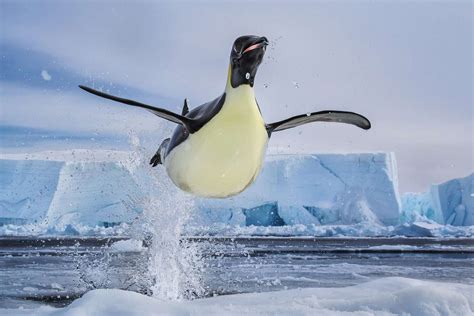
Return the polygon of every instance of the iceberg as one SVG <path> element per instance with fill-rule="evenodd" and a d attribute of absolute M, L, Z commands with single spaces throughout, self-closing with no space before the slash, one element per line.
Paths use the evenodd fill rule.
<path fill-rule="evenodd" d="M 463 178 L 455 179 L 439 184 L 432 185 L 428 192 L 420 193 L 407 193 L 402 196 L 402 205 L 401 218 L 403 222 L 412 222 L 418 220 L 429 220 L 443 225 L 464 226 L 470 226 L 474 225 L 474 173 Z"/>
<path fill-rule="evenodd" d="M 254 185 L 238 196 L 230 199 L 195 199 L 191 225 L 206 226 L 218 223 L 227 225 L 250 226 L 278 226 L 303 224 L 326 225 L 372 222 L 383 225 L 390 225 L 398 223 L 400 203 L 398 195 L 395 159 L 393 154 L 350 154 L 344 155 L 330 154 L 308 155 L 269 155 L 263 171 Z M 0 193 L 0 224 L 28 224 L 41 221 L 46 222 L 48 227 L 65 227 L 69 225 L 112 226 L 131 222 L 142 210 L 140 203 L 134 203 L 146 194 L 146 188 L 137 182 L 132 169 L 126 167 L 127 154 L 87 152 L 76 151 L 68 155 L 63 152 L 30 155 L 26 157 L 6 155 L 0 159 L 1 188 Z"/>
<path fill-rule="evenodd" d="M 445 224 L 457 226 L 467 226 L 474 225 L 474 193 L 473 189 L 474 177 L 474 173 L 464 178 L 454 179 L 438 185 L 433 185 L 431 188 L 431 194 L 435 209 L 438 210 Z"/>
<path fill-rule="evenodd" d="M 36 223 L 50 227 L 61 227 L 65 229 L 70 225 L 109 226 L 132 221 L 142 209 L 134 207 L 133 200 L 140 196 L 140 189 L 131 176 L 130 171 L 119 163 L 104 161 L 86 161 L 72 162 L 53 160 L 11 159 L 0 159 L 0 225 L 13 224 L 29 224 Z"/>
<path fill-rule="evenodd" d="M 266 223 L 267 209 L 274 207 L 274 213 L 280 217 L 285 224 L 353 224 L 363 222 L 370 222 L 381 225 L 395 225 L 399 222 L 400 199 L 398 193 L 398 183 L 396 161 L 393 153 L 369 153 L 365 154 L 290 154 L 268 155 L 262 173 L 253 185 L 238 196 L 226 200 L 210 199 L 197 199 L 196 204 L 199 208 L 226 209 L 232 208 L 236 211 L 240 208 L 262 209 L 258 214 L 262 216 L 260 222 Z"/>
<path fill-rule="evenodd" d="M 474 225 L 474 214 L 472 186 L 474 175 L 433 186 L 426 193 L 409 193 L 399 197 L 395 156 L 391 153 L 365 153 L 361 154 L 274 154 L 267 157 L 263 170 L 256 182 L 241 194 L 229 199 L 210 199 L 194 198 L 190 211 L 190 220 L 186 226 L 186 231 L 195 234 L 315 235 L 319 236 L 358 235 L 398 235 L 437 236 L 443 233 L 455 236 L 471 235 L 473 230 L 445 229 L 435 225 L 465 226 Z M 147 175 L 161 172 L 136 163 L 136 153 L 76 150 L 71 152 L 50 152 L 27 154 L 3 154 L 0 159 L 0 234 L 22 234 L 39 232 L 53 234 L 107 234 L 114 230 L 123 233 L 125 227 L 141 214 L 145 206 L 141 202 L 151 195 L 159 201 L 161 194 L 169 194 L 165 185 L 159 190 L 149 190 L 157 183 L 148 183 Z"/>
<path fill-rule="evenodd" d="M 47 211 L 46 218 L 48 222 L 61 227 L 71 224 L 78 223 L 91 226 L 111 226 L 118 225 L 123 222 L 131 222 L 141 211 L 140 207 L 134 205 L 133 201 L 141 192 L 139 187 L 127 169 L 119 164 L 111 162 L 92 163 L 88 162 L 81 162 L 77 163 L 64 163 L 58 176 L 58 183 L 56 191 Z"/>
<path fill-rule="evenodd" d="M 6 160 L 2 159 L 0 162 L 0 222 L 4 224 L 10 224 L 18 223 L 25 224 L 39 221 L 45 216 L 56 192 L 58 181 L 58 176 L 64 163 L 56 161 L 36 160 Z"/>

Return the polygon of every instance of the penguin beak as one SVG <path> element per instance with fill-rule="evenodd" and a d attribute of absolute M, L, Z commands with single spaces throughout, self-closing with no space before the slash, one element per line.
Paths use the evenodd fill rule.
<path fill-rule="evenodd" d="M 269 44 L 267 39 L 264 37 L 263 37 L 260 42 L 258 42 L 246 48 L 242 53 L 243 54 L 244 54 L 251 51 L 259 48 L 263 48 L 265 50 L 267 45 Z"/>

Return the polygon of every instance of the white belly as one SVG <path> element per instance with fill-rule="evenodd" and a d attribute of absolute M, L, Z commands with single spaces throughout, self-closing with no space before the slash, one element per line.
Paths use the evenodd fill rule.
<path fill-rule="evenodd" d="M 172 150 L 166 158 L 165 166 L 169 176 L 176 185 L 183 190 L 199 196 L 210 197 L 227 197 L 239 193 L 252 183 L 260 172 L 268 140 L 268 135 L 264 123 L 253 96 L 253 90 L 250 94 L 243 89 L 251 89 L 246 87 L 239 87 L 232 93 L 227 93 L 224 105 L 220 112 L 196 133 L 189 135 L 188 139 Z"/>

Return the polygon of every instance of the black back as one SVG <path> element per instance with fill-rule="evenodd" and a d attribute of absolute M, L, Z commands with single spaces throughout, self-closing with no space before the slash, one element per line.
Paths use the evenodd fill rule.
<path fill-rule="evenodd" d="M 186 117 L 191 119 L 191 127 L 194 133 L 198 131 L 207 123 L 221 110 L 226 98 L 226 94 L 224 93 L 216 99 L 201 105 L 187 113 L 185 116 Z M 167 155 L 177 146 L 187 139 L 189 135 L 189 131 L 182 125 L 178 125 L 174 131 L 167 149 Z"/>

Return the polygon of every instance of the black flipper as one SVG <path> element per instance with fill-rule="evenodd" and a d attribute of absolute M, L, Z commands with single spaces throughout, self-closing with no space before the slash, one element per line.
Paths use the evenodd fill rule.
<path fill-rule="evenodd" d="M 189 113 L 188 99 L 186 99 L 188 98 L 184 99 L 184 104 L 183 106 L 181 115 L 184 116 Z"/>
<path fill-rule="evenodd" d="M 150 161 L 150 165 L 153 167 L 155 167 L 159 164 L 163 164 L 164 163 L 165 155 L 168 145 L 170 142 L 170 138 L 166 138 L 161 144 L 158 149 L 154 156 L 152 157 Z"/>
<path fill-rule="evenodd" d="M 351 124 L 359 127 L 366 130 L 371 128 L 371 124 L 369 120 L 363 116 L 359 114 L 351 112 L 339 111 L 320 111 L 296 116 L 277 122 L 265 125 L 269 134 L 273 132 L 280 131 L 291 128 L 301 125 L 313 122 L 331 122 Z"/>
<path fill-rule="evenodd" d="M 131 100 L 110 95 L 96 90 L 85 86 L 79 85 L 80 88 L 88 92 L 98 96 L 118 102 L 126 104 L 133 106 L 144 108 L 156 115 L 169 121 L 182 125 L 191 132 L 193 132 L 190 127 L 191 123 L 190 119 L 178 114 L 177 114 L 165 109 L 159 108 Z"/>

